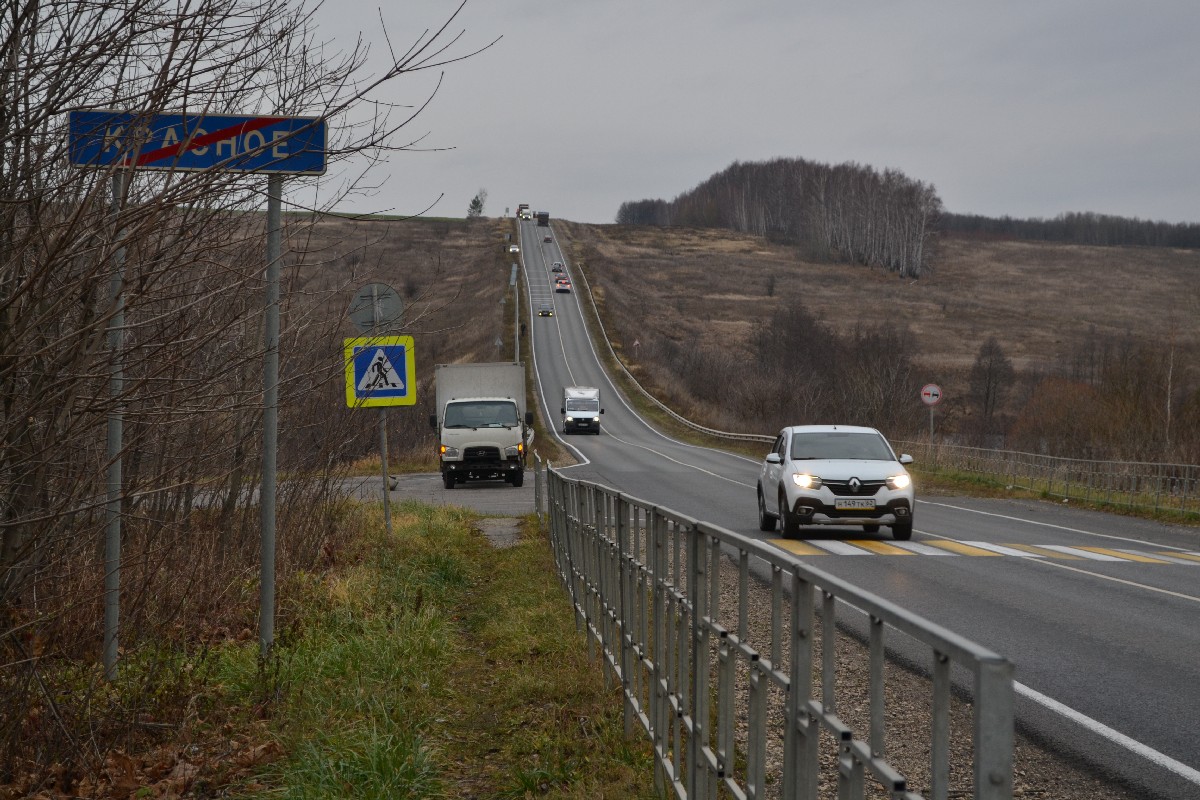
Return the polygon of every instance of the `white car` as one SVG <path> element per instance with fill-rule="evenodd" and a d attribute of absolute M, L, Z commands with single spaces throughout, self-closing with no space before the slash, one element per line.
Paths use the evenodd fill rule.
<path fill-rule="evenodd" d="M 510 244 L 507 252 L 514 253 L 519 253 L 519 246 L 516 244 Z"/>
<path fill-rule="evenodd" d="M 783 428 L 762 464 L 757 489 L 759 528 L 763 531 L 774 531 L 778 520 L 785 538 L 799 537 L 801 525 L 859 525 L 868 533 L 877 532 L 882 525 L 890 526 L 894 539 L 907 541 L 912 535 L 914 496 L 913 481 L 903 465 L 912 463 L 912 457 L 906 454 L 897 456 L 883 435 L 873 428 L 838 425 L 807 425 Z"/>

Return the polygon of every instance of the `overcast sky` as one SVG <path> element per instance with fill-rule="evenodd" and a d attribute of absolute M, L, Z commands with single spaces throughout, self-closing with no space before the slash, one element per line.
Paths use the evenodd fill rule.
<path fill-rule="evenodd" d="M 1200 222 L 1200 1 L 1189 0 L 989 0 L 829 0 L 821 5 L 793 0 L 540 0 L 470 0 L 448 30 L 462 37 L 451 51 L 462 55 L 500 37 L 489 50 L 445 68 L 442 85 L 431 105 L 407 127 L 401 137 L 441 151 L 396 153 L 374 173 L 380 188 L 343 206 L 346 210 L 415 213 L 435 202 L 431 215 L 462 216 L 480 187 L 489 193 L 484 215 L 497 217 L 521 201 L 571 221 L 610 223 L 624 200 L 671 199 L 733 163 L 785 157 L 895 169 L 935 186 L 949 212 L 1048 218 L 1068 211 L 1090 211 L 1174 222 Z M 347 50 L 360 30 L 378 57 L 386 53 L 378 4 L 369 0 L 328 0 L 319 15 L 319 36 Z M 457 0 L 391 0 L 381 13 L 394 48 L 404 51 L 426 30 L 441 26 L 457 6 Z M 397 79 L 378 98 L 407 106 L 425 102 L 438 75 L 436 71 Z"/>

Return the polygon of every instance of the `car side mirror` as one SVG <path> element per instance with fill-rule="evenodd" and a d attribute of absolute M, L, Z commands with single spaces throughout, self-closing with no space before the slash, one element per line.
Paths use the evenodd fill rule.
<path fill-rule="evenodd" d="M 560 412 L 561 414 L 565 414 L 565 408 L 560 407 Z"/>
<path fill-rule="evenodd" d="M 429 417 L 429 421 L 431 428 L 437 429 L 437 419 L 436 414 L 431 414 Z"/>
<path fill-rule="evenodd" d="M 899 462 L 903 465 L 911 464 L 914 460 L 912 456 L 908 454 L 902 454 L 900 457 Z"/>
<path fill-rule="evenodd" d="M 532 427 L 534 419 L 534 415 L 532 411 L 527 411 L 525 414 L 525 424 Z"/>
<path fill-rule="evenodd" d="M 781 458 L 779 454 L 774 452 L 770 452 L 766 457 L 766 463 L 771 464 L 777 464 L 781 463 Z"/>
<path fill-rule="evenodd" d="M 600 414 L 604 414 L 605 412 L 603 408 L 600 409 Z"/>

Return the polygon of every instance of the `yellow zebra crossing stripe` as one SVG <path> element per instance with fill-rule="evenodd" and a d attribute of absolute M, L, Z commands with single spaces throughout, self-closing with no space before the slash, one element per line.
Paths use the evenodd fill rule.
<path fill-rule="evenodd" d="M 874 539 L 864 540 L 817 539 L 806 541 L 783 539 L 769 539 L 769 543 L 780 549 L 799 556 L 868 555 L 899 556 L 924 555 L 938 555 L 980 557 L 1010 556 L 1078 561 L 1082 560 L 1169 565 L 1200 565 L 1200 553 L 1181 551 L 1148 552 L 1130 549 L 1117 549 L 1095 546 L 1030 545 L 1017 543 L 1007 544 L 930 539 L 919 542 L 894 542 Z"/>
<path fill-rule="evenodd" d="M 935 546 L 940 547 L 962 555 L 973 556 L 981 556 L 998 557 L 1001 555 L 993 551 L 960 542 L 947 540 L 929 542 Z"/>

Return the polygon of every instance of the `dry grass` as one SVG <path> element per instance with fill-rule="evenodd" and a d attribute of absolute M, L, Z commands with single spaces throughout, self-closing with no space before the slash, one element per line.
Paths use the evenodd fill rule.
<path fill-rule="evenodd" d="M 1019 371 L 1049 367 L 1094 335 L 1132 336 L 1136 341 L 1176 345 L 1180 363 L 1200 371 L 1200 252 L 1157 248 L 1106 248 L 1056 244 L 947 238 L 939 243 L 933 274 L 918 280 L 902 279 L 878 269 L 805 260 L 791 247 L 728 231 L 576 224 L 557 221 L 556 232 L 575 259 L 583 259 L 606 296 L 606 321 L 615 340 L 629 352 L 633 339 L 661 338 L 742 348 L 755 325 L 784 303 L 801 302 L 810 312 L 844 334 L 859 324 L 890 320 L 913 330 L 919 346 L 918 361 L 949 395 L 965 393 L 962 375 L 988 337 L 994 335 Z"/>

